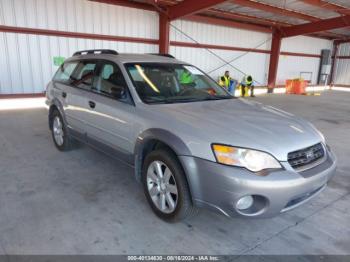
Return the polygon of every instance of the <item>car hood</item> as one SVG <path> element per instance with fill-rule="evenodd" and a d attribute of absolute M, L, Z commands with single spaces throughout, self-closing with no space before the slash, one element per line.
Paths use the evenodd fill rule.
<path fill-rule="evenodd" d="M 223 100 L 185 103 L 169 104 L 160 105 L 160 111 L 170 115 L 171 119 L 175 121 L 170 125 L 185 124 L 186 129 L 190 128 L 191 134 L 197 137 L 203 142 L 224 144 L 255 149 L 268 152 L 281 161 L 286 161 L 288 152 L 298 150 L 320 142 L 322 139 L 321 134 L 308 122 L 294 115 L 273 107 L 264 105 L 256 102 L 243 99 L 227 99 Z"/>

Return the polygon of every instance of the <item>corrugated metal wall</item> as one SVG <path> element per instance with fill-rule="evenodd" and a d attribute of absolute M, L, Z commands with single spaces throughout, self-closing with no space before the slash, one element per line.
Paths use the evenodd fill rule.
<path fill-rule="evenodd" d="M 0 0 L 0 24 L 10 26 L 26 27 L 76 32 L 158 39 L 158 16 L 153 12 L 124 7 L 96 3 L 84 0 Z M 41 93 L 57 68 L 53 63 L 54 56 L 70 57 L 74 51 L 95 48 L 108 48 L 115 49 L 121 52 L 141 53 L 158 52 L 158 45 L 121 42 L 54 37 L 8 33 L 0 33 L 0 94 Z"/>
<path fill-rule="evenodd" d="M 271 34 L 255 32 L 240 29 L 228 28 L 221 26 L 211 25 L 188 21 L 179 20 L 172 23 L 171 34 L 171 40 L 185 42 L 194 42 L 187 35 L 202 44 L 209 44 L 269 50 L 271 45 Z M 197 65 L 203 70 L 210 73 L 215 80 L 226 70 L 230 71 L 232 76 L 240 80 L 243 76 L 243 74 L 229 65 L 223 66 L 225 63 L 214 55 L 203 49 L 183 47 L 171 47 L 171 53 L 181 59 Z M 266 85 L 268 72 L 269 60 L 269 55 L 261 53 L 217 50 L 211 49 L 211 51 L 228 61 L 239 58 L 230 64 L 247 74 L 251 74 L 262 85 Z M 301 72 L 312 72 L 312 84 L 316 84 L 319 67 L 320 59 L 316 57 L 309 57 L 280 55 L 278 70 L 277 84 L 284 84 L 286 79 L 299 77 Z M 304 53 L 320 55 L 322 49 L 332 49 L 332 41 L 311 37 L 300 36 L 296 37 L 282 39 L 281 52 Z"/>
<path fill-rule="evenodd" d="M 299 77 L 301 72 L 312 72 L 312 84 L 316 84 L 319 69 L 320 59 L 313 57 L 289 56 L 281 55 L 279 61 L 279 65 L 277 77 L 277 84 L 284 84 L 286 79 L 295 78 Z M 332 42 L 328 40 L 320 39 L 311 37 L 301 36 L 286 38 L 282 40 L 281 51 L 282 52 L 305 53 L 309 54 L 320 55 L 322 49 L 328 49 L 332 50 Z"/>
<path fill-rule="evenodd" d="M 262 85 L 267 82 L 267 74 L 269 55 L 261 53 L 249 53 L 237 51 L 230 51 L 213 49 L 209 50 L 227 61 L 235 60 L 231 65 L 227 65 L 219 58 L 204 49 L 174 46 L 170 48 L 171 53 L 180 59 L 196 65 L 216 79 L 223 74 L 225 70 L 229 70 L 232 76 L 238 80 L 242 80 L 243 74 L 233 68 L 235 67 L 247 74 L 251 74 Z M 181 20 L 172 22 L 170 39 L 171 41 L 190 42 L 195 42 L 185 35 L 187 35 L 202 44 L 209 44 L 227 46 L 232 46 L 246 48 L 256 48 L 266 50 L 270 50 L 271 35 L 266 33 L 262 33 L 220 26 Z"/>
<path fill-rule="evenodd" d="M 154 53 L 158 52 L 158 46 L 156 45 L 110 41 L 92 40 L 69 38 L 28 35 L 9 33 L 0 33 L 0 93 L 7 94 L 39 93 L 44 91 L 46 85 L 50 80 L 58 67 L 53 64 L 53 57 L 60 56 L 68 58 L 77 50 L 95 49 L 104 48 L 117 50 L 121 52 L 134 53 Z"/>
<path fill-rule="evenodd" d="M 158 15 L 154 12 L 81 0 L 0 0 L 0 25 L 24 27 L 86 33 L 154 39 L 158 39 Z M 111 48 L 123 52 L 135 52 L 139 53 L 158 52 L 158 45 L 66 38 L 62 37 L 31 35 L 8 33 L 0 33 L 0 94 L 38 93 L 43 91 L 46 84 L 58 67 L 53 65 L 53 58 L 57 56 L 68 57 L 76 50 L 95 48 Z M 216 79 L 226 70 L 230 71 L 232 76 L 240 80 L 243 76 L 242 72 L 253 75 L 256 80 L 263 86 L 267 83 L 269 55 L 262 53 L 236 51 L 216 50 L 210 50 L 227 61 L 235 60 L 231 66 L 227 65 L 219 58 L 204 49 L 175 46 L 171 46 L 170 53 L 182 60 L 196 65 Z M 186 34 L 202 44 L 209 44 L 269 50 L 271 43 L 271 35 L 269 34 L 181 20 L 172 22 L 170 41 L 193 42 Z M 298 77 L 301 71 L 312 71 L 315 83 L 319 64 L 319 58 L 281 56 L 278 74 L 278 83 L 283 84 L 286 78 Z M 307 37 L 296 37 L 282 40 L 282 51 L 320 54 L 322 48 L 331 48 L 331 41 Z"/>
<path fill-rule="evenodd" d="M 350 59 L 338 59 L 337 62 L 334 83 L 340 85 L 350 85 Z M 339 50 L 338 56 L 350 56 L 350 43 L 346 44 L 344 44 L 340 45 Z"/>
<path fill-rule="evenodd" d="M 118 6 L 97 3 L 85 0 L 0 0 L 0 24 L 12 26 L 37 28 L 77 32 L 136 37 L 158 39 L 158 17 L 154 12 Z"/>

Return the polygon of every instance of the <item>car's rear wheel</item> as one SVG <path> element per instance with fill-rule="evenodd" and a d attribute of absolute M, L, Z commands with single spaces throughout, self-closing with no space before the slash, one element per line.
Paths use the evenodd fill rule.
<path fill-rule="evenodd" d="M 193 214 L 194 210 L 187 181 L 181 165 L 174 154 L 168 150 L 161 149 L 159 150 L 153 151 L 146 156 L 143 166 L 142 177 L 145 194 L 150 205 L 157 216 L 168 222 L 175 222 L 186 218 Z"/>
<path fill-rule="evenodd" d="M 67 131 L 67 128 L 59 111 L 58 110 L 54 110 L 52 114 L 52 122 L 51 120 L 52 125 L 51 128 L 52 136 L 55 146 L 61 151 L 66 151 L 70 149 L 71 145 L 71 141 Z"/>

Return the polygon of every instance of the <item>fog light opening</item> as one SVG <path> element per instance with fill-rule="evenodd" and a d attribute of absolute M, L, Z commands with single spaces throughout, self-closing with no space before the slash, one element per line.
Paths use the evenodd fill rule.
<path fill-rule="evenodd" d="M 244 210 L 248 209 L 253 206 L 254 201 L 253 197 L 249 195 L 250 196 L 245 196 L 239 199 L 236 204 L 236 208 L 239 210 Z"/>

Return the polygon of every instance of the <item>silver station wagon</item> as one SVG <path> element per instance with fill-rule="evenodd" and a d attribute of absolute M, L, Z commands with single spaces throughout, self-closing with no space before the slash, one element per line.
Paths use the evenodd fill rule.
<path fill-rule="evenodd" d="M 156 215 L 169 222 L 181 220 L 193 214 L 197 207 L 206 207 L 228 216 L 257 217 L 270 217 L 292 209 L 306 202 L 323 190 L 336 170 L 336 159 L 321 133 L 309 123 L 296 116 L 278 109 L 249 100 L 235 98 L 208 76 L 196 67 L 167 55 L 153 54 L 120 54 L 112 50 L 88 50 L 77 52 L 63 63 L 48 86 L 46 95 L 49 108 L 49 125 L 55 145 L 61 151 L 71 149 L 73 140 L 79 140 L 134 167 L 136 179 L 143 184 L 146 198 Z"/>

